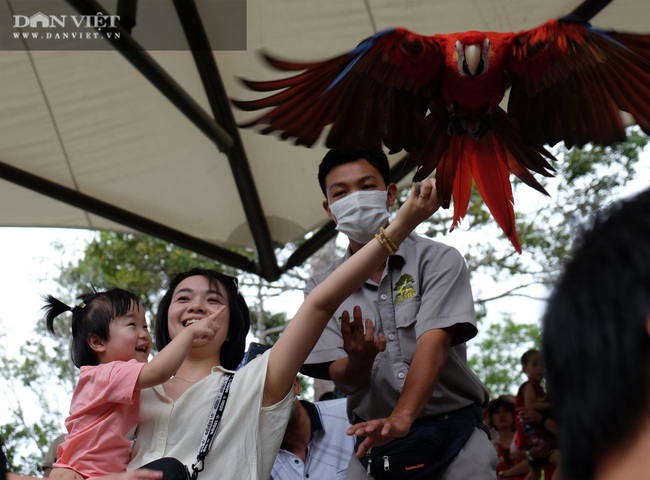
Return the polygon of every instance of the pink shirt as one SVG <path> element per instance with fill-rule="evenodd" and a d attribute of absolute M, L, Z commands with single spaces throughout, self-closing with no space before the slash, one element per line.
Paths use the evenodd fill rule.
<path fill-rule="evenodd" d="M 71 401 L 70 414 L 65 423 L 69 434 L 58 450 L 58 460 L 53 466 L 72 469 L 86 478 L 124 471 L 130 460 L 130 442 L 126 437 L 127 433 L 138 424 L 140 391 L 135 389 L 137 379 L 145 363 L 132 360 L 126 362 L 118 361 L 96 366 L 81 366 L 79 380 Z"/>

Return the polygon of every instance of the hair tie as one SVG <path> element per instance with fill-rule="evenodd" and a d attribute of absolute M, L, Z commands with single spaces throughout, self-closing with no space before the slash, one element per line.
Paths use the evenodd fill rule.
<path fill-rule="evenodd" d="M 70 308 L 70 311 L 74 311 L 77 307 L 78 308 L 82 309 L 86 307 L 86 305 L 82 300 L 77 306 Z"/>

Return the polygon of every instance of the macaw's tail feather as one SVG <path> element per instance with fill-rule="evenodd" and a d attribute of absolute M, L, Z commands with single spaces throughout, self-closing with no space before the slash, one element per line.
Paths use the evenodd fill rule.
<path fill-rule="evenodd" d="M 536 147 L 524 141 L 521 136 L 517 125 L 506 113 L 503 109 L 499 108 L 493 114 L 491 126 L 491 130 L 499 141 L 496 145 L 500 148 L 499 158 L 505 160 L 509 171 L 527 185 L 543 194 L 548 195 L 546 191 L 530 172 L 531 171 L 547 177 L 552 177 L 555 170 L 546 159 L 556 161 L 555 157 L 542 146 Z"/>
<path fill-rule="evenodd" d="M 436 183 L 439 191 L 448 192 L 451 186 L 446 183 L 453 177 L 453 197 L 454 209 L 452 225 L 450 231 L 457 227 L 459 222 L 466 214 L 470 198 L 473 179 L 486 205 L 496 221 L 517 251 L 521 253 L 522 249 L 516 232 L 512 190 L 510 186 L 508 160 L 503 157 L 507 149 L 503 148 L 501 141 L 493 132 L 488 132 L 484 137 L 477 141 L 468 135 L 456 136 L 452 137 L 448 148 L 440 162 L 436 174 Z M 454 170 L 454 175 L 448 174 L 450 169 Z"/>

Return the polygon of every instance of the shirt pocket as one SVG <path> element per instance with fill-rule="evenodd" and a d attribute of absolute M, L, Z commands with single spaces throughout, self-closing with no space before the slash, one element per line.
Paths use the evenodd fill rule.
<path fill-rule="evenodd" d="M 404 362 L 410 364 L 414 355 L 417 341 L 415 326 L 422 299 L 418 296 L 415 296 L 401 303 L 395 307 L 395 318 L 398 336 L 399 336 L 400 345 Z"/>

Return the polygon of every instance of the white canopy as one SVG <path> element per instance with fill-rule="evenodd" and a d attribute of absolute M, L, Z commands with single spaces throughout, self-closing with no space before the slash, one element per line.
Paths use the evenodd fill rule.
<path fill-rule="evenodd" d="M 39 50 L 27 38 L 17 50 L 0 50 L 0 226 L 57 227 L 146 232 L 272 280 L 286 269 L 301 263 L 335 233 L 321 206 L 322 196 L 316 181 L 317 166 L 325 151 L 323 147 L 309 149 L 235 127 L 227 98 L 253 99 L 254 95 L 239 85 L 236 78 L 269 79 L 276 75 L 263 65 L 257 53 L 262 47 L 275 55 L 294 60 L 318 60 L 342 53 L 379 30 L 400 25 L 419 33 L 428 34 L 470 30 L 516 31 L 536 26 L 547 20 L 578 10 L 596 26 L 620 31 L 649 32 L 650 4 L 647 0 L 585 0 L 371 0 L 247 0 L 247 51 L 198 52 L 196 63 L 188 46 L 174 51 L 157 50 L 154 40 L 140 44 L 148 51 L 117 51 L 113 46 L 104 51 Z M 139 29 L 160 28 L 182 32 L 180 18 L 187 22 L 189 44 L 201 45 L 200 29 L 193 22 L 200 21 L 208 32 L 216 29 L 220 0 L 197 0 L 198 16 L 193 15 L 191 0 L 176 0 L 177 13 L 169 1 L 140 2 L 132 35 L 137 43 Z M 41 0 L 40 4 L 55 4 L 73 14 L 95 15 L 99 11 L 116 14 L 117 2 L 89 0 Z M 279 266 L 274 248 L 307 237 L 312 238 L 286 263 Z M 28 0 L 0 0 L 4 13 L 28 15 L 36 13 Z M 161 24 L 158 9 L 165 7 L 178 17 Z M 230 252 L 229 247 L 251 248 L 252 258 Z M 124 31 L 116 48 L 127 49 L 132 37 Z M 243 112 L 233 112 L 237 122 L 251 117 Z M 12 28 L 4 17 L 0 29 Z M 411 173 L 398 171 L 407 182 Z"/>

